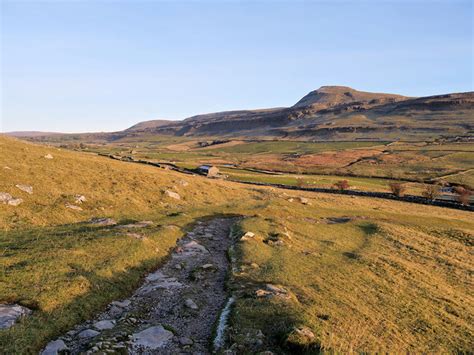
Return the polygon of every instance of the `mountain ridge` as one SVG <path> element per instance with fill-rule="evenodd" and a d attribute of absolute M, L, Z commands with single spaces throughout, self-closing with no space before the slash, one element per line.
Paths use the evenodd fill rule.
<path fill-rule="evenodd" d="M 180 121 L 160 120 L 142 121 L 122 131 L 107 133 L 89 133 L 78 136 L 113 141 L 132 136 L 136 138 L 145 134 L 184 136 L 192 137 L 196 136 L 255 137 L 314 140 L 369 139 L 400 139 L 404 137 L 417 138 L 415 137 L 434 138 L 446 135 L 451 136 L 472 135 L 474 131 L 474 92 L 453 93 L 423 97 L 411 97 L 395 94 L 363 92 L 344 86 L 323 86 L 318 89 L 311 91 L 291 107 L 283 107 L 249 110 L 235 110 L 195 115 Z M 34 137 L 26 136 L 40 141 L 42 137 L 35 132 Z M 21 137 L 21 133 L 15 132 L 16 137 Z"/>

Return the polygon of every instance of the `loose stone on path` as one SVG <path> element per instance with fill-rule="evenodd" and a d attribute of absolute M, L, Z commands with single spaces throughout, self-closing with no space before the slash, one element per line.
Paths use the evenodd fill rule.
<path fill-rule="evenodd" d="M 64 341 L 71 354 L 85 354 L 123 352 L 130 354 L 162 354 L 167 355 L 184 353 L 197 354 L 211 354 L 208 345 L 212 343 L 213 331 L 228 297 L 225 287 L 226 275 L 230 267 L 226 252 L 234 242 L 230 237 L 230 227 L 236 222 L 237 218 L 216 218 L 208 221 L 197 223 L 195 228 L 181 239 L 170 256 L 161 267 L 147 275 L 143 283 L 130 298 L 111 302 L 106 311 L 100 314 L 94 319 L 79 325 L 58 340 Z M 140 224 L 141 229 L 147 226 L 146 220 L 126 226 Z M 205 234 L 213 234 L 211 239 Z"/>
<path fill-rule="evenodd" d="M 169 341 L 174 336 L 172 332 L 167 330 L 161 325 L 157 325 L 146 329 L 140 332 L 133 334 L 132 339 L 132 346 L 136 348 L 141 347 L 147 348 L 153 350 L 161 348 L 165 346 Z"/>

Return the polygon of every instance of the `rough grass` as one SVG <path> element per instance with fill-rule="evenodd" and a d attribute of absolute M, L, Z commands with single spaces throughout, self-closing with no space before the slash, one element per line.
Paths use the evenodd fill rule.
<path fill-rule="evenodd" d="M 234 287 L 246 291 L 237 300 L 233 313 L 233 338 L 245 348 L 254 349 L 246 341 L 247 329 L 261 329 L 266 337 L 262 349 L 286 350 L 284 343 L 293 326 L 307 325 L 316 335 L 316 345 L 330 351 L 450 352 L 469 351 L 473 346 L 472 282 L 468 273 L 473 269 L 471 253 L 474 224 L 471 213 L 384 200 L 306 193 L 293 197 L 306 196 L 312 206 L 288 201 L 290 195 L 277 189 L 245 187 L 239 184 L 184 175 L 144 165 L 120 162 L 88 154 L 71 152 L 0 137 L 0 190 L 22 198 L 26 201 L 18 207 L 0 205 L 0 302 L 18 302 L 34 309 L 34 314 L 7 331 L 0 332 L 0 348 L 2 353 L 34 353 L 50 340 L 101 309 L 111 300 L 124 297 L 136 287 L 146 272 L 157 267 L 180 236 L 198 219 L 222 213 L 240 214 L 246 217 L 239 228 L 257 233 L 255 240 L 240 244 L 236 251 L 239 271 L 232 280 Z M 131 231 L 143 235 L 143 240 L 126 235 L 126 230 L 109 227 L 94 227 L 83 222 L 91 217 L 113 217 L 123 224 L 141 220 L 153 220 L 153 226 Z M 254 291 L 264 283 L 280 284 L 291 292 L 290 300 L 254 298 Z M 65 202 L 73 202 L 74 194 L 84 194 L 88 200 L 81 205 L 83 212 L 66 209 Z M 267 239 L 278 240 L 284 230 L 292 236 L 283 247 L 272 246 Z M 31 196 L 16 188 L 17 183 L 33 185 L 34 192 Z M 163 194 L 168 189 L 178 192 L 183 199 L 174 201 Z M 47 160 L 42 157 L 49 152 L 55 159 Z M 342 223 L 340 217 L 351 217 L 347 223 Z M 258 269 L 249 268 L 250 263 L 258 263 Z"/>
<path fill-rule="evenodd" d="M 258 237 L 238 245 L 239 272 L 234 275 L 237 291 L 244 287 L 247 296 L 237 299 L 233 320 L 235 332 L 232 338 L 250 351 L 256 351 L 248 341 L 246 334 L 252 334 L 252 330 L 261 329 L 266 336 L 265 346 L 286 351 L 285 342 L 293 327 L 309 326 L 317 336 L 312 346 L 333 352 L 366 352 L 419 353 L 424 352 L 451 353 L 468 352 L 472 349 L 474 336 L 473 317 L 474 302 L 470 272 L 473 267 L 471 252 L 474 227 L 470 213 L 375 200 L 332 197 L 310 198 L 312 206 L 287 201 L 287 196 L 282 195 L 252 218 L 245 219 L 241 224 L 241 232 L 253 231 Z M 289 290 L 292 297 L 288 300 L 277 297 L 256 299 L 254 291 L 267 283 L 280 285 Z M 292 237 L 282 246 L 273 246 L 264 242 L 268 237 L 286 231 Z M 350 217 L 347 223 L 328 223 L 332 217 Z M 258 268 L 249 266 L 254 263 L 258 264 Z"/>
<path fill-rule="evenodd" d="M 154 269 L 192 222 L 206 216 L 235 210 L 238 205 L 241 212 L 262 204 L 259 192 L 200 177 L 191 177 L 143 165 L 123 163 L 92 155 L 59 150 L 51 147 L 38 146 L 0 136 L 0 190 L 25 199 L 18 207 L 0 204 L 0 302 L 19 303 L 35 309 L 34 315 L 8 331 L 0 332 L 0 349 L 5 353 L 21 353 L 38 351 L 50 339 L 68 330 L 76 323 L 92 315 L 112 300 L 124 296 L 135 288 L 147 270 Z M 142 229 L 125 230 L 109 227 L 94 227 L 84 222 L 93 217 L 112 217 L 124 225 L 132 221 L 151 220 L 155 226 Z M 74 203 L 74 194 L 83 194 L 88 200 L 80 205 L 83 211 L 74 211 L 65 207 L 66 202 Z M 15 187 L 17 183 L 33 185 L 33 195 L 26 194 Z M 178 192 L 182 200 L 174 200 L 163 194 L 168 189 Z M 125 234 L 129 232 L 137 233 L 146 237 L 140 240 Z M 43 158 L 48 152 L 54 156 L 52 160 Z"/>

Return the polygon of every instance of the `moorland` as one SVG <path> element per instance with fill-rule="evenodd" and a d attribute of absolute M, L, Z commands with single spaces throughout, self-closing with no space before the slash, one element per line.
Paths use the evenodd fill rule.
<path fill-rule="evenodd" d="M 473 184 L 473 93 L 441 95 L 427 98 L 410 98 L 398 95 L 365 93 L 343 87 L 324 87 L 309 94 L 292 107 L 200 115 L 180 122 L 160 121 L 143 122 L 121 132 L 73 134 L 14 133 L 19 139 L 0 135 L 0 191 L 22 200 L 18 205 L 0 204 L 0 248 L 1 252 L 0 303 L 23 305 L 32 311 L 13 326 L 0 332 L 0 348 L 6 353 L 37 353 L 53 340 L 61 338 L 70 346 L 73 328 L 107 309 L 112 301 L 127 299 L 146 281 L 145 277 L 176 259 L 170 255 L 183 252 L 182 240 L 198 235 L 199 226 L 231 218 L 233 224 L 229 234 L 209 237 L 231 238 L 233 246 L 227 251 L 230 265 L 225 282 L 225 293 L 234 299 L 227 324 L 223 348 L 214 349 L 210 339 L 204 339 L 210 352 L 229 349 L 236 353 L 403 352 L 463 353 L 472 350 L 474 306 L 471 277 L 474 224 L 470 211 L 368 197 L 280 189 L 276 187 L 242 184 L 238 181 L 279 183 L 285 185 L 330 187 L 345 179 L 349 189 L 390 192 L 390 184 L 403 184 L 408 194 L 423 195 L 428 186 L 470 189 Z M 100 352 L 104 344 L 134 346 L 128 339 L 151 324 L 131 309 L 114 319 L 115 329 L 98 332 L 82 350 Z M 206 272 L 187 269 L 185 263 L 175 270 L 193 287 L 206 284 Z M 172 338 L 170 342 L 189 352 L 202 338 L 180 343 L 184 331 L 163 323 Z M 217 165 L 221 175 L 214 179 L 189 172 L 202 164 Z M 457 202 L 456 192 L 440 192 L 435 198 L 450 198 Z M 133 163 L 137 161 L 152 162 L 159 166 Z M 16 185 L 32 187 L 31 194 Z M 192 318 L 193 310 L 185 310 L 183 314 Z"/>

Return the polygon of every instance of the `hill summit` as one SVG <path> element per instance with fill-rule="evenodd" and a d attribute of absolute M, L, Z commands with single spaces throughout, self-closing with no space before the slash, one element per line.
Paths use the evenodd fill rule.
<path fill-rule="evenodd" d="M 409 97 L 393 94 L 364 92 L 356 90 L 345 86 L 323 86 L 318 89 L 310 92 L 295 104 L 292 108 L 302 108 L 306 107 L 316 111 L 322 110 L 341 105 L 354 104 L 369 106 L 373 106 L 407 100 L 411 98 Z"/>

